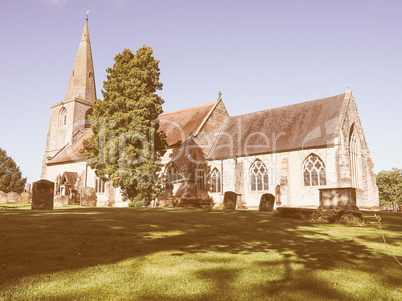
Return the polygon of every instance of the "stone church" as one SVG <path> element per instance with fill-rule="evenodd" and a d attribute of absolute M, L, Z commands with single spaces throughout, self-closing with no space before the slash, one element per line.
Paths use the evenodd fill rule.
<path fill-rule="evenodd" d="M 379 201 L 373 165 L 365 138 L 352 91 L 350 89 L 344 94 L 238 116 L 229 116 L 220 94 L 215 102 L 162 114 L 158 118 L 160 125 L 159 130 L 166 133 L 168 149 L 162 160 L 164 167 L 161 173 L 165 193 L 153 203 L 160 205 L 180 205 L 194 201 L 213 201 L 216 207 L 222 204 L 225 192 L 230 191 L 236 193 L 239 208 L 257 208 L 262 194 L 271 193 L 276 197 L 276 206 L 301 207 L 319 207 L 320 191 L 327 189 L 352 189 L 356 196 L 356 205 L 361 208 L 379 206 Z M 92 187 L 96 190 L 98 206 L 127 206 L 128 202 L 123 201 L 119 189 L 99 179 L 80 153 L 83 141 L 93 134 L 87 116 L 91 113 L 92 103 L 96 98 L 95 80 L 87 18 L 64 99 L 52 105 L 45 154 L 42 167 L 42 178 L 55 182 L 55 190 L 57 195 L 67 195 L 72 199 L 78 199 L 79 188 Z"/>

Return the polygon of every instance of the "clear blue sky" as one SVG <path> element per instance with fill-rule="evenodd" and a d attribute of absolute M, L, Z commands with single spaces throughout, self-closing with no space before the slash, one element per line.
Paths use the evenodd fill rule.
<path fill-rule="evenodd" d="M 402 0 L 274 0 L 256 1 L 162 0 L 144 1 L 116 0 L 112 1 L 92 0 L 0 0 L 0 38 L 1 44 L 0 71 L 0 146 L 14 159 L 30 182 L 39 180 L 45 147 L 51 104 L 61 101 L 64 97 L 85 22 L 86 11 L 90 10 L 89 25 L 98 97 L 106 76 L 105 69 L 113 65 L 114 56 L 126 48 L 135 50 L 145 44 L 153 48 L 155 57 L 160 60 L 161 78 L 164 88 L 160 95 L 165 99 L 164 111 L 170 111 L 215 101 L 220 89 L 230 116 L 341 94 L 350 86 L 353 90 L 376 172 L 394 167 L 402 168 Z"/>

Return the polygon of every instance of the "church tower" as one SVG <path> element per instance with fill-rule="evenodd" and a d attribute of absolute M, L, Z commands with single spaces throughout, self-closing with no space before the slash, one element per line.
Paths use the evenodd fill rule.
<path fill-rule="evenodd" d="M 42 178 L 46 178 L 46 164 L 64 149 L 68 146 L 72 144 L 90 127 L 87 118 L 92 109 L 92 103 L 96 98 L 96 92 L 94 72 L 91 48 L 88 27 L 88 16 L 87 16 L 84 28 L 72 70 L 64 100 L 56 103 L 51 106 L 51 110 L 45 155 L 43 163 L 42 174 Z"/>

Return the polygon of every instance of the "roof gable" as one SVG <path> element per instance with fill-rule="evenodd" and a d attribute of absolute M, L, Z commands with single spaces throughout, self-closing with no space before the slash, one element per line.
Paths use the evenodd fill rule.
<path fill-rule="evenodd" d="M 166 135 L 166 140 L 169 146 L 181 143 L 187 140 L 191 133 L 196 133 L 200 130 L 207 120 L 210 113 L 215 107 L 217 102 L 206 104 L 181 110 L 162 114 L 158 116 L 159 124 L 159 131 L 163 131 Z"/>
<path fill-rule="evenodd" d="M 61 184 L 70 185 L 74 186 L 76 183 L 78 179 L 78 175 L 77 172 L 64 172 L 61 180 Z"/>

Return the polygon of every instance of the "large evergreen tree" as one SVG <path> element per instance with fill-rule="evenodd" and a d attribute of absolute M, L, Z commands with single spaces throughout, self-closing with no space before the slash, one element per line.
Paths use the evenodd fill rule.
<path fill-rule="evenodd" d="M 377 185 L 379 189 L 379 193 L 380 203 L 381 206 L 388 206 L 392 205 L 395 211 L 398 209 L 401 210 L 402 208 L 402 169 L 392 168 L 392 171 L 381 171 L 377 174 L 376 179 Z"/>
<path fill-rule="evenodd" d="M 134 54 L 128 49 L 117 55 L 113 67 L 106 70 L 108 74 L 103 86 L 103 100 L 96 100 L 93 104 L 93 113 L 89 117 L 93 133 L 92 137 L 84 141 L 83 150 L 89 165 L 96 170 L 96 174 L 103 179 L 111 181 L 114 187 L 120 187 L 125 200 L 130 200 L 132 205 L 136 206 L 147 205 L 156 197 L 162 193 L 162 188 L 158 179 L 158 174 L 162 166 L 161 157 L 166 151 L 165 134 L 157 131 L 159 126 L 157 118 L 162 112 L 163 99 L 156 94 L 156 90 L 162 90 L 162 85 L 159 81 L 160 72 L 159 63 L 153 56 L 153 50 L 149 47 L 143 46 Z"/>
<path fill-rule="evenodd" d="M 8 157 L 6 151 L 0 148 L 0 190 L 6 193 L 11 192 L 15 192 L 19 193 L 23 192 L 26 182 L 26 178 L 22 178 L 22 174 L 19 168 L 11 157 Z"/>

